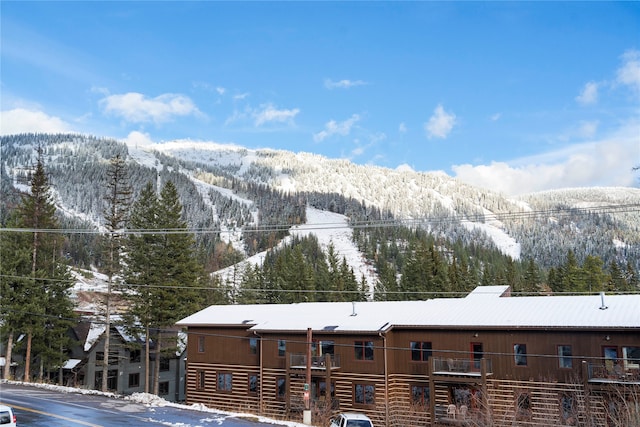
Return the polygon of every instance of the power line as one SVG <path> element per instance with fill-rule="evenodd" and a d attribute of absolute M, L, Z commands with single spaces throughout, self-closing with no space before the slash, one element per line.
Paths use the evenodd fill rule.
<path fill-rule="evenodd" d="M 310 231 L 348 229 L 362 229 L 382 227 L 407 226 L 417 226 L 429 224 L 446 224 L 462 222 L 478 222 L 483 223 L 489 221 L 520 220 L 556 217 L 584 216 L 596 214 L 631 213 L 640 213 L 640 204 L 634 203 L 619 205 L 603 205 L 587 207 L 573 207 L 484 214 L 439 217 L 401 218 L 373 220 L 359 220 L 347 222 L 334 222 L 314 224 L 269 224 L 262 226 L 248 226 L 243 229 L 244 232 L 269 232 L 292 231 Z M 6 227 L 0 228 L 0 232 L 48 233 L 57 234 L 102 234 L 133 235 L 156 234 L 221 234 L 237 232 L 234 230 L 228 230 L 221 228 L 172 228 L 150 229 L 124 229 L 114 232 L 95 229 L 81 229 L 77 228 L 63 229 L 59 228 L 51 229 Z"/>

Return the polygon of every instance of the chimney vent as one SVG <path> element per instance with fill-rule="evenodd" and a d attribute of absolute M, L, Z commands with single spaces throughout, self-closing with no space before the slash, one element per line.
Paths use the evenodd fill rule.
<path fill-rule="evenodd" d="M 356 303 L 354 300 L 352 303 L 352 312 L 351 316 L 357 316 L 356 307 Z"/>
<path fill-rule="evenodd" d="M 605 303 L 604 298 L 605 294 L 604 292 L 600 292 L 601 302 L 600 310 L 605 310 L 609 308 L 605 305 Z"/>

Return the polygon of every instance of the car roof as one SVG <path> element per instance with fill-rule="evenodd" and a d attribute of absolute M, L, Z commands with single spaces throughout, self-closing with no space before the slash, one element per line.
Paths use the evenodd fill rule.
<path fill-rule="evenodd" d="M 12 410 L 12 408 L 8 406 L 4 405 L 0 405 L 0 410 Z"/>
<path fill-rule="evenodd" d="M 351 412 L 346 412 L 341 414 L 346 418 L 350 419 L 354 419 L 369 420 L 369 418 L 365 415 L 361 413 Z"/>

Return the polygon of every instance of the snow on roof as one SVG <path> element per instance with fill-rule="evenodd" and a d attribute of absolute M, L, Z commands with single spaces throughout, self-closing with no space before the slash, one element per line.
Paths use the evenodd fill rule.
<path fill-rule="evenodd" d="M 103 323 L 96 323 L 92 322 L 85 341 L 84 346 L 84 352 L 88 352 L 95 343 L 102 335 L 106 329 L 106 325 Z"/>
<path fill-rule="evenodd" d="M 82 360 L 80 359 L 70 359 L 66 361 L 62 368 L 65 369 L 72 369 L 82 362 Z"/>
<path fill-rule="evenodd" d="M 579 296 L 502 297 L 508 293 L 508 286 L 488 286 L 477 288 L 465 298 L 446 298 L 423 301 L 349 302 L 337 302 L 258 305 L 213 305 L 177 322 L 178 326 L 243 326 L 256 331 L 303 331 L 310 327 L 315 331 L 356 332 L 383 332 L 394 326 L 497 328 L 640 328 L 640 295 L 615 295 L 603 296 L 607 307 L 603 309 L 600 295 Z"/>

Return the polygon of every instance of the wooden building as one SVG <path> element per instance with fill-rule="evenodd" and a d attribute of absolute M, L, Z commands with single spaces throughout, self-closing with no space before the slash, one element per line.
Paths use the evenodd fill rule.
<path fill-rule="evenodd" d="M 186 385 L 187 404 L 200 403 L 214 408 L 255 413 L 272 417 L 300 419 L 308 368 L 311 373 L 310 393 L 313 411 L 326 414 L 331 411 L 357 411 L 367 413 L 379 426 L 482 425 L 605 425 L 630 395 L 640 396 L 640 295 L 611 295 L 511 297 L 507 286 L 478 287 L 466 297 L 420 301 L 211 306 L 178 322 L 188 330 Z M 312 334 L 311 342 L 307 338 L 308 328 Z"/>

